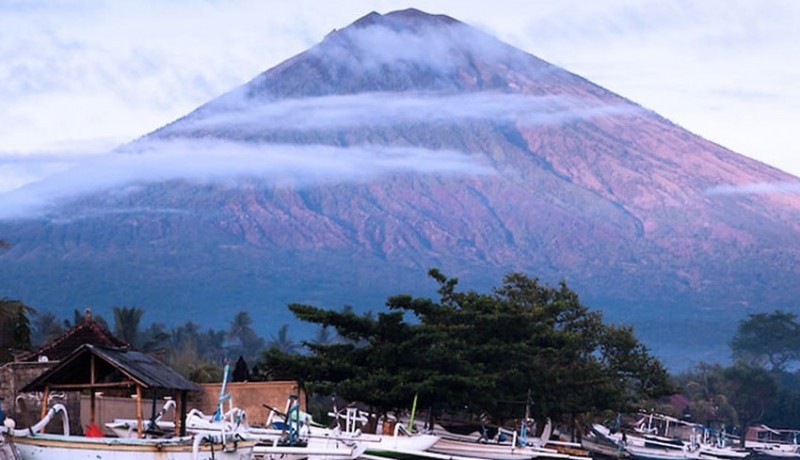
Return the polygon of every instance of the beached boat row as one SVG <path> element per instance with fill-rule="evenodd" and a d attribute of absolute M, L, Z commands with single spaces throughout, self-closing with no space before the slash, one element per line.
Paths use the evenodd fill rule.
<path fill-rule="evenodd" d="M 779 439 L 764 439 L 746 441 L 743 448 L 740 439 L 727 433 L 659 414 L 642 415 L 630 429 L 622 430 L 617 427 L 610 429 L 602 425 L 594 424 L 587 435 L 583 437 L 582 444 L 593 456 L 619 459 L 628 458 L 639 460 L 735 460 L 748 458 L 767 459 L 800 459 L 800 446 L 796 435 L 792 437 L 783 436 Z M 765 428 L 767 432 L 782 435 L 791 430 L 773 430 Z"/>

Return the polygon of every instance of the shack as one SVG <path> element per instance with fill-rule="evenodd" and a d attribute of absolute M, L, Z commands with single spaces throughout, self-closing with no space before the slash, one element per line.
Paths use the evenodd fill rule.
<path fill-rule="evenodd" d="M 96 426 L 96 394 L 101 391 L 121 391 L 127 393 L 135 392 L 136 404 L 137 434 L 142 437 L 144 429 L 144 400 L 151 401 L 151 415 L 155 418 L 158 395 L 170 394 L 176 401 L 176 412 L 175 435 L 186 435 L 186 411 L 188 392 L 200 392 L 200 387 L 189 381 L 172 369 L 148 354 L 124 348 L 115 348 L 84 344 L 21 389 L 22 392 L 43 392 L 43 401 L 48 401 L 48 395 L 53 391 L 70 391 L 89 392 L 90 404 L 89 424 Z M 44 417 L 47 407 L 43 404 L 42 417 Z"/>

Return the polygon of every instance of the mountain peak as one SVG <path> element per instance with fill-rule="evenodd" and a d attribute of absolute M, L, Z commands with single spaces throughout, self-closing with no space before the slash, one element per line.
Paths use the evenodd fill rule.
<path fill-rule="evenodd" d="M 365 16 L 355 21 L 351 26 L 355 28 L 363 28 L 373 26 L 377 26 L 388 27 L 397 31 L 401 30 L 414 31 L 424 28 L 450 26 L 463 23 L 449 16 L 440 14 L 432 14 L 413 8 L 408 9 L 393 11 L 383 15 L 376 12 L 372 12 Z"/>

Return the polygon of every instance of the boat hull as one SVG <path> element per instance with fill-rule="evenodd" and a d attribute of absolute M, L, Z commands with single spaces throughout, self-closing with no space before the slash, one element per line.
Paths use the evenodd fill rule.
<path fill-rule="evenodd" d="M 245 441 L 231 442 L 224 446 L 219 443 L 195 443 L 192 438 L 178 438 L 159 440 L 145 439 L 89 438 L 43 434 L 26 437 L 17 437 L 12 440 L 19 452 L 21 460 L 226 460 L 251 460 L 255 441 Z"/>

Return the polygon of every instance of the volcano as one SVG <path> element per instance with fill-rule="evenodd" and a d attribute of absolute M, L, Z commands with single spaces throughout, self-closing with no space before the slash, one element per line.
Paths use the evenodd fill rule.
<path fill-rule="evenodd" d="M 402 293 L 434 297 L 435 284 L 425 274 L 435 266 L 466 289 L 485 291 L 500 284 L 503 274 L 519 271 L 552 284 L 564 279 L 589 307 L 602 310 L 608 320 L 634 325 L 637 335 L 674 369 L 700 361 L 723 361 L 737 322 L 750 312 L 797 308 L 800 287 L 800 196 L 780 191 L 797 178 L 701 138 L 640 105 L 454 19 L 412 9 L 384 14 L 372 13 L 326 36 L 322 42 L 165 126 L 111 152 L 103 166 L 69 172 L 55 183 L 82 182 L 77 192 L 56 193 L 50 180 L 15 193 L 48 198 L 26 213 L 5 214 L 0 232 L 13 246 L 0 254 L 0 294 L 61 315 L 89 304 L 101 313 L 118 304 L 144 307 L 147 321 L 180 323 L 191 320 L 223 329 L 236 310 L 249 310 L 262 334 L 272 333 L 285 323 L 296 324 L 285 305 L 305 303 L 335 308 L 351 304 L 357 311 L 380 310 L 387 296 Z"/>

